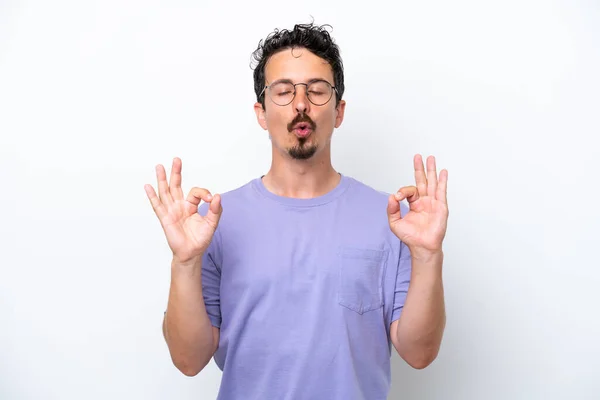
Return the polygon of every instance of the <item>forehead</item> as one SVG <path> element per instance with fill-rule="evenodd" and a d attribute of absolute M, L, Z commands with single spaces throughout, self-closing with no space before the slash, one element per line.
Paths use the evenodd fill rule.
<path fill-rule="evenodd" d="M 312 79 L 321 78 L 333 83 L 333 72 L 329 63 L 308 50 L 304 48 L 299 48 L 289 48 L 276 53 L 270 57 L 265 67 L 265 77 L 267 82 L 272 82 L 279 79 L 289 79 L 295 82 L 303 82 Z"/>

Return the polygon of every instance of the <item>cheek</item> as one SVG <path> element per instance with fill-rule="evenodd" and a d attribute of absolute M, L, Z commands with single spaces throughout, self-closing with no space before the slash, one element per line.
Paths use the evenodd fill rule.
<path fill-rule="evenodd" d="M 271 110 L 265 114 L 266 121 L 269 128 L 278 129 L 287 126 L 290 120 L 287 119 L 285 115 L 280 112 L 275 111 Z"/>
<path fill-rule="evenodd" d="M 317 125 L 327 130 L 335 126 L 336 117 L 336 113 L 334 112 L 332 113 L 328 113 L 321 118 L 317 121 Z"/>

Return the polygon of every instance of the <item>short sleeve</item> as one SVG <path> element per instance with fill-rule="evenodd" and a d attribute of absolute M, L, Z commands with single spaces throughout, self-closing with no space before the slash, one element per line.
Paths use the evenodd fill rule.
<path fill-rule="evenodd" d="M 220 299 L 220 287 L 222 254 L 221 249 L 220 232 L 218 227 L 208 248 L 204 254 L 202 260 L 202 268 L 201 275 L 203 296 L 208 316 L 213 326 L 220 328 L 221 324 Z M 205 215 L 208 208 L 208 203 L 203 203 L 199 208 L 199 214 Z"/>
<path fill-rule="evenodd" d="M 400 318 L 401 313 L 404 306 L 407 295 L 411 277 L 412 260 L 409 248 L 404 242 L 400 242 L 400 248 L 397 269 L 394 296 L 394 303 L 392 313 L 392 322 Z M 408 207 L 401 203 L 403 216 L 408 211 Z"/>

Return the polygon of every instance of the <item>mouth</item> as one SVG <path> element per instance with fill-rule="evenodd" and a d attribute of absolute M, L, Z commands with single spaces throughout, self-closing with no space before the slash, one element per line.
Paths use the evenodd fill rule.
<path fill-rule="evenodd" d="M 297 137 L 301 138 L 305 138 L 309 136 L 313 131 L 313 130 L 310 124 L 306 123 L 299 123 L 293 126 L 293 132 Z"/>

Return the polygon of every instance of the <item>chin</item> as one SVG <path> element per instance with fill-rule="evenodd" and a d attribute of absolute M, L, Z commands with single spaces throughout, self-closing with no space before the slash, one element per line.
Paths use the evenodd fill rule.
<path fill-rule="evenodd" d="M 288 149 L 288 153 L 293 159 L 300 160 L 307 160 L 311 158 L 317 153 L 318 147 L 314 144 L 299 144 Z"/>

